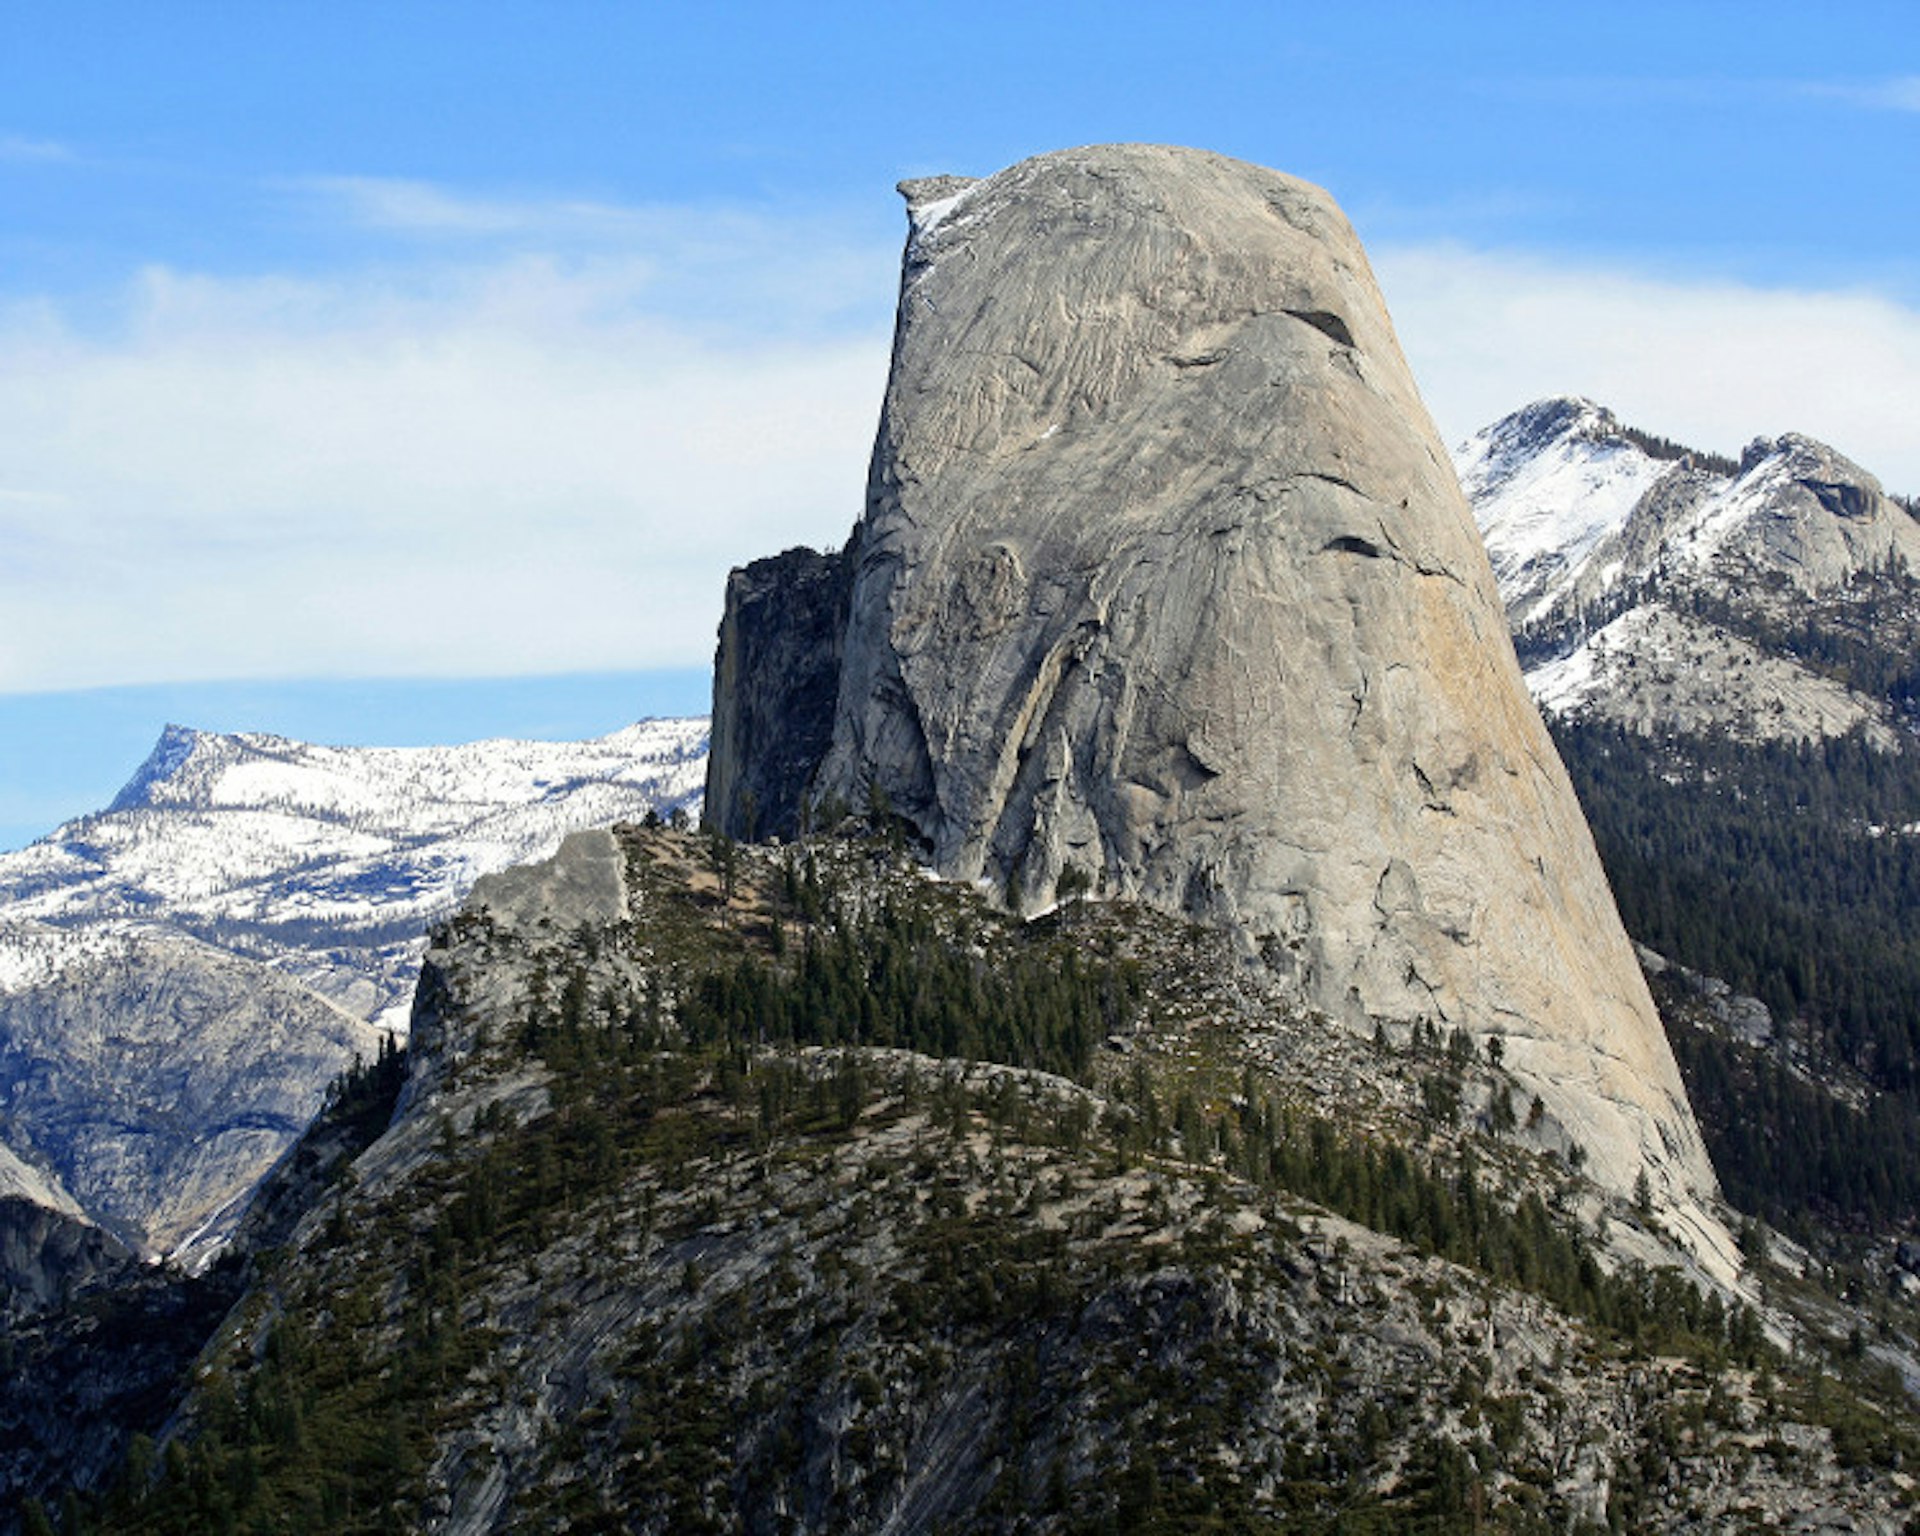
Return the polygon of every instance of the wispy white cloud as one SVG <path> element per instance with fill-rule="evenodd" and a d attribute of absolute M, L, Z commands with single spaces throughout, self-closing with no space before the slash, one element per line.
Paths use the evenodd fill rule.
<path fill-rule="evenodd" d="M 856 518 L 884 379 L 894 254 L 809 223 L 753 215 L 458 197 L 421 184 L 328 191 L 334 209 L 422 232 L 403 260 L 331 275 L 218 277 L 156 266 L 129 282 L 116 315 L 78 314 L 43 296 L 0 305 L 0 692 L 235 676 L 496 674 L 705 664 L 728 566 L 797 542 L 838 543 Z M 1591 394 L 1650 430 L 1717 449 L 1791 428 L 1825 437 L 1900 489 L 1920 489 L 1920 315 L 1883 297 L 1695 283 L 1454 247 L 1402 244 L 1377 251 L 1377 266 L 1424 394 L 1451 439 L 1546 393 Z M 461 228 L 477 238 L 444 242 L 428 230 Z"/>
<path fill-rule="evenodd" d="M 1647 430 L 1708 449 L 1733 450 L 1755 437 L 1796 430 L 1822 438 L 1902 492 L 1920 489 L 1920 442 L 1912 428 L 1920 413 L 1920 311 L 1873 292 L 1779 289 L 1708 280 L 1695 281 L 1441 245 L 1382 248 L 1374 259 L 1409 361 L 1444 434 L 1455 441 L 1525 401 L 1571 392 L 1595 398 Z"/>
<path fill-rule="evenodd" d="M 790 211 L 774 214 L 748 207 L 627 204 L 579 197 L 478 194 L 415 180 L 367 177 L 322 177 L 283 182 L 280 189 L 306 218 L 346 226 L 428 262 L 473 261 L 516 262 L 563 257 L 584 293 L 595 282 L 648 309 L 730 329 L 797 332 L 810 326 L 843 324 L 851 311 L 882 311 L 896 251 L 882 240 L 850 235 L 845 222 L 822 212 Z"/>
<path fill-rule="evenodd" d="M 677 212 L 659 212 L 585 199 L 518 199 L 470 195 L 424 181 L 392 178 L 339 176 L 308 178 L 287 183 L 287 188 L 366 228 L 402 234 L 433 236 L 584 236 L 598 238 L 629 238 L 656 233 L 662 223 L 681 221 L 685 216 Z"/>
<path fill-rule="evenodd" d="M 69 146 L 56 141 L 12 135 L 0 134 L 0 162 L 31 163 L 63 162 L 77 159 L 75 153 Z"/>
<path fill-rule="evenodd" d="M 882 304 L 865 324 L 786 335 L 773 320 L 791 303 L 791 272 L 769 263 L 762 282 L 734 287 L 733 313 L 769 323 L 724 328 L 661 306 L 657 265 L 644 251 L 568 259 L 534 254 L 321 278 L 220 279 L 156 267 L 131 284 L 116 324 L 79 323 L 43 302 L 0 310 L 0 651 L 0 690 L 231 676 L 502 673 L 705 664 L 728 565 L 798 542 L 838 543 L 857 516 L 888 351 Z M 756 268 L 744 255 L 728 265 L 737 281 Z"/>
<path fill-rule="evenodd" d="M 1868 109 L 1901 112 L 1920 113 L 1920 74 L 1869 82 L 1810 82 L 1798 87 L 1801 94 L 1834 99 Z"/>

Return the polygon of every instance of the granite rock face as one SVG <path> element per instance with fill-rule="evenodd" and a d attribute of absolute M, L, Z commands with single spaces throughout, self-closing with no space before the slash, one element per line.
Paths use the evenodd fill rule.
<path fill-rule="evenodd" d="M 1623 1189 L 1645 1168 L 1659 1197 L 1688 1212 L 1715 1184 L 1671 1056 L 1567 779 L 1521 681 L 1487 558 L 1452 470 L 1423 409 L 1357 238 L 1331 198 L 1309 184 L 1209 153 L 1112 145 L 1039 156 L 986 180 L 905 184 L 911 217 L 891 375 L 860 528 L 833 739 L 811 791 L 859 804 L 874 786 L 911 825 L 935 870 L 1044 902 L 1069 866 L 1104 890 L 1229 927 L 1312 1004 L 1361 1028 L 1378 1019 L 1502 1037 L 1507 1059 L 1584 1149 L 1600 1182 Z"/>
<path fill-rule="evenodd" d="M 738 837 L 790 836 L 800 824 L 803 797 L 831 740 L 853 565 L 847 554 L 825 554 L 797 547 L 731 572 L 715 661 L 715 707 L 704 804 L 709 818 Z"/>
<path fill-rule="evenodd" d="M 118 1270 L 132 1256 L 129 1250 L 109 1234 L 79 1218 L 19 1196 L 0 1196 L 0 1325 L 12 1316 L 51 1308 L 96 1277 Z"/>
<path fill-rule="evenodd" d="M 7 1141 L 52 1173 L 93 1220 L 130 1246 L 149 1254 L 170 1253 L 239 1202 L 315 1115 L 329 1080 L 357 1055 L 373 1059 L 381 1033 L 277 972 L 180 935 L 152 932 L 60 937 L 72 951 L 48 978 L 0 993 L 0 1118 Z"/>
<path fill-rule="evenodd" d="M 1920 525 L 1887 497 L 1877 478 L 1828 446 L 1796 433 L 1773 439 L 1757 439 L 1743 451 L 1738 484 L 1761 504 L 1726 541 L 1728 548 L 1747 554 L 1757 567 L 1777 569 L 1800 590 L 1814 592 L 1836 585 L 1855 573 L 1897 563 L 1912 569 L 1920 566 Z"/>

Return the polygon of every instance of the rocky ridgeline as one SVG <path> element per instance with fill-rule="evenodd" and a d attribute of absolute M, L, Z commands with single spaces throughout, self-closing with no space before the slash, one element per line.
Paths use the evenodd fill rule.
<path fill-rule="evenodd" d="M 1588 1152 L 1597 1178 L 1624 1193 L 1645 1173 L 1665 1206 L 1727 1265 L 1727 1240 L 1704 1211 L 1715 1185 L 1669 1051 L 1566 778 L 1520 680 L 1486 554 L 1411 380 L 1357 239 L 1326 193 L 1270 171 L 1195 151 L 1113 145 L 1040 156 L 978 183 L 949 178 L 904 186 L 911 214 L 894 357 L 862 522 L 844 555 L 852 580 L 813 579 L 820 607 L 774 606 L 758 596 L 777 573 L 763 564 L 736 577 L 718 659 L 708 813 L 731 833 L 792 830 L 771 808 L 884 805 L 941 876 L 984 881 L 1034 907 L 1078 882 L 1230 929 L 1316 1011 L 1366 1031 L 1376 1018 L 1505 1039 L 1509 1063 Z M 787 652 L 792 627 L 841 636 L 838 682 L 767 675 L 753 661 Z M 791 742 L 828 743 L 816 764 L 788 751 Z"/>
<path fill-rule="evenodd" d="M 476 1532 L 615 1519 L 626 1529 L 1061 1530 L 1215 1520 L 1257 1529 L 1342 1517 L 1404 1527 L 1711 1529 L 1788 1519 L 1896 1531 L 1910 1486 L 1893 1468 L 1912 1432 L 1849 1378 L 1789 1363 L 1764 1338 L 1785 1326 L 1630 1258 L 1683 1256 L 1652 1216 L 1584 1181 L 1530 1114 L 1511 1074 L 1460 1039 L 1362 1043 L 1330 1079 L 1315 1058 L 1338 1028 L 1302 1013 L 1209 931 L 1130 902 L 1084 902 L 1023 922 L 969 888 L 930 882 L 883 843 L 827 839 L 779 850 L 631 828 L 572 837 L 553 861 L 486 882 L 430 950 L 408 1083 L 392 1126 L 341 1176 L 324 1181 L 202 1359 L 164 1475 L 138 1498 L 119 1493 L 127 1530 L 204 1530 L 199 1521 Z"/>
<path fill-rule="evenodd" d="M 1796 434 L 1755 441 L 1737 459 L 1713 457 L 1646 435 L 1590 401 L 1543 400 L 1490 426 L 1458 450 L 1457 463 L 1488 543 L 1526 673 L 1578 788 L 1630 933 L 1645 945 L 1659 1000 L 1723 1187 L 1740 1208 L 1791 1229 L 1830 1264 L 1855 1272 L 1861 1293 L 1905 1285 L 1920 1197 L 1920 931 L 1913 894 L 1920 880 L 1920 757 L 1912 751 L 1920 718 L 1920 530 L 1911 509 L 1836 451 Z"/>
<path fill-rule="evenodd" d="M 1047 155 L 989 179 L 914 182 L 896 354 L 864 520 L 841 555 L 794 551 L 735 573 L 717 662 L 709 837 L 633 823 L 569 836 L 552 859 L 488 876 L 427 950 L 405 1069 L 387 1055 L 283 1161 L 217 1273 L 245 1287 L 177 1394 L 96 1416 L 83 1446 L 39 1393 L 84 1311 L 70 1307 L 32 1337 L 24 1388 L 0 1399 L 47 1447 L 12 1484 L 51 1497 L 62 1465 L 85 1489 L 78 1517 L 128 1531 L 578 1528 L 1051 1531 L 1172 1528 L 1901 1529 L 1913 1512 L 1915 1304 L 1845 1292 L 1813 1257 L 1751 1231 L 1736 1252 L 1669 1052 L 1558 759 L 1523 691 L 1489 566 L 1414 392 L 1352 232 L 1318 189 L 1211 155 L 1131 146 Z"/>
<path fill-rule="evenodd" d="M 113 804 L 0 861 L 0 1188 L 92 1222 L 144 1253 L 204 1260 L 226 1237 L 255 1184 L 309 1124 L 331 1082 L 357 1058 L 372 1062 L 388 1031 L 404 1038 L 414 976 L 429 923 L 452 912 L 479 875 L 549 852 L 569 829 L 696 803 L 704 769 L 704 721 L 647 721 L 599 741 L 570 743 L 495 741 L 448 748 L 335 749 L 261 735 L 218 735 L 171 727 Z"/>
<path fill-rule="evenodd" d="M 1884 686 L 1885 667 L 1856 665 L 1861 653 L 1896 653 L 1920 636 L 1920 524 L 1873 476 L 1824 444 L 1796 434 L 1754 441 L 1736 461 L 1695 454 L 1625 426 L 1611 412 L 1586 400 L 1540 401 L 1487 428 L 1456 450 L 1456 465 L 1483 532 L 1533 693 L 1548 710 L 1616 721 L 1646 734 L 1727 732 L 1749 740 L 1825 739 L 1860 730 L 1883 751 L 1899 746 L 1912 709 L 1904 693 Z"/>

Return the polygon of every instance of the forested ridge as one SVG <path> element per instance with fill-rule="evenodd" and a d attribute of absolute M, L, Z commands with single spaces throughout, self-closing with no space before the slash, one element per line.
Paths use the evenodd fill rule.
<path fill-rule="evenodd" d="M 1718 1169 L 1735 1204 L 1791 1224 L 1810 1214 L 1841 1221 L 1912 1220 L 1920 1206 L 1920 831 L 1920 754 L 1875 751 L 1860 732 L 1821 742 L 1749 742 L 1716 735 L 1657 740 L 1603 721 L 1556 721 L 1553 731 L 1585 809 L 1629 933 L 1664 956 L 1764 1001 L 1778 1024 L 1799 1040 L 1809 1072 L 1840 1065 L 1886 1096 L 1861 1111 L 1792 1071 L 1774 1052 L 1754 1050 L 1689 1022 L 1685 1008 L 1666 1008 L 1679 1058 Z"/>
<path fill-rule="evenodd" d="M 503 1388 L 535 1295 L 564 1280 L 608 1305 L 593 1266 L 652 1265 L 650 1316 L 598 1397 L 539 1453 L 545 1492 L 519 1509 L 529 1529 L 756 1529 L 775 1516 L 771 1490 L 823 1489 L 808 1519 L 831 1527 L 900 1475 L 889 1405 L 934 1402 L 954 1361 L 1007 1360 L 986 1401 L 1007 1467 L 977 1504 L 981 1529 L 1278 1531 L 1338 1513 L 1342 1530 L 1565 1529 L 1568 1515 L 1542 1493 L 1526 1398 L 1494 1392 L 1476 1348 L 1440 1360 L 1446 1391 L 1335 1393 L 1264 1493 L 1215 1453 L 1243 1404 L 1272 1391 L 1273 1350 L 1211 1314 L 1208 1287 L 1295 1286 L 1320 1295 L 1293 1212 L 1303 1198 L 1459 1267 L 1477 1319 L 1508 1289 L 1583 1320 L 1594 1359 L 1682 1357 L 1696 1423 L 1663 1406 L 1637 1454 L 1616 1464 L 1608 1511 L 1631 1524 L 1686 1443 L 1738 1427 L 1740 1384 L 1784 1368 L 1753 1315 L 1667 1271 L 1605 1266 L 1548 1185 L 1515 1196 L 1480 1161 L 1518 1134 L 1512 1112 L 1462 1124 L 1462 1078 L 1503 1078 L 1463 1035 L 1357 1047 L 1425 1081 L 1429 1140 L 1375 1135 L 1332 1107 L 1288 1101 L 1250 1067 L 1227 1081 L 1183 1025 L 1155 1045 L 1151 1017 L 1180 1009 L 1179 963 L 1143 968 L 1116 943 L 1128 920 L 1095 908 L 1025 924 L 913 879 L 861 890 L 803 856 L 745 871 L 741 852 L 716 839 L 707 852 L 718 892 L 650 885 L 644 938 L 654 966 L 636 990 L 603 985 L 612 935 L 581 931 L 532 963 L 529 1006 L 459 1071 L 470 1092 L 538 1063 L 550 1109 L 522 1123 L 493 1101 L 463 1128 L 443 1112 L 434 1157 L 399 1200 L 363 1198 L 342 1179 L 298 1260 L 264 1256 L 260 1291 L 208 1358 L 186 1430 L 162 1446 L 138 1439 L 115 1483 L 56 1517 L 62 1531 L 391 1531 L 413 1527 L 441 1444 Z M 804 1245 L 809 1221 L 829 1223 L 828 1246 L 720 1291 L 717 1237 L 773 1220 Z M 1904 1429 L 1844 1393 L 1806 1400 L 1861 1466 L 1917 1450 Z M 1137 1348 L 1193 1326 L 1210 1358 L 1197 1382 Z M 340 1112 L 380 1099 L 399 1063 L 389 1054 L 339 1093 Z M 1188 1321 L 1133 1316 L 1174 1265 Z M 1055 1225 L 1037 1218 L 1045 1191 L 1112 1211 Z M 1278 1266 L 1268 1273 L 1232 1223 L 1259 1210 Z M 1146 1241 L 1177 1184 L 1191 1211 L 1162 1246 Z M 859 1406 L 822 1484 L 818 1446 L 850 1402 Z M 1440 1319 L 1451 1281 L 1422 1280 L 1418 1308 Z M 1450 1404 L 1467 1406 L 1471 1436 L 1435 1433 Z M 778 1323 L 811 1352 L 789 1380 Z M 1079 1451 L 1064 1449 L 1096 1408 L 1104 1427 Z M 1063 1447 L 1021 1471 L 1033 1439 Z M 1134 1049 L 1102 1048 L 1118 1029 Z"/>

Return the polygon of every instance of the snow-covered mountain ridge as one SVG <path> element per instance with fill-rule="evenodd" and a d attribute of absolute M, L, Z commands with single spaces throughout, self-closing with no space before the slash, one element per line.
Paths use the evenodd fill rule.
<path fill-rule="evenodd" d="M 1920 502 L 1888 495 L 1869 472 L 1803 434 L 1759 438 L 1734 459 L 1716 459 L 1645 438 L 1590 401 L 1544 401 L 1491 426 L 1456 451 L 1476 507 L 1530 690 L 1549 718 L 1629 932 L 1639 943 L 1723 1187 L 1741 1209 L 1830 1231 L 1842 1249 L 1864 1232 L 1910 1237 L 1920 1199 L 1920 833 Z M 1672 978 L 1683 971 L 1708 980 L 1715 993 Z"/>
<path fill-rule="evenodd" d="M 1900 605 L 1920 564 L 1920 524 L 1874 477 L 1829 447 L 1798 434 L 1756 439 L 1736 461 L 1694 453 L 1625 426 L 1607 409 L 1581 398 L 1538 401 L 1479 432 L 1455 450 L 1455 464 L 1483 534 L 1531 687 L 1544 706 L 1564 714 L 1592 710 L 1644 730 L 1664 721 L 1683 729 L 1724 728 L 1748 737 L 1824 737 L 1863 727 L 1880 746 L 1893 745 L 1897 723 L 1887 700 L 1859 691 L 1849 678 L 1774 638 L 1811 622 L 1857 623 L 1867 603 Z"/>
<path fill-rule="evenodd" d="M 568 831 L 696 803 L 703 783 L 706 722 L 698 719 L 643 722 L 600 739 L 575 743 L 500 740 L 451 747 L 367 748 L 315 746 L 268 735 L 203 733 L 169 725 L 153 752 L 107 811 L 71 821 L 29 848 L 0 857 L 0 921 L 30 919 L 68 929 L 107 922 L 162 923 L 286 970 L 357 1015 L 404 1034 L 414 958 L 428 923 L 452 911 L 479 875 L 545 856 Z M 10 963 L 0 948 L 0 979 Z"/>
<path fill-rule="evenodd" d="M 705 719 L 645 721 L 597 740 L 567 743 L 499 740 L 447 748 L 318 747 L 265 734 L 210 734 L 172 726 L 107 810 L 71 821 L 29 848 L 0 856 L 0 1140 L 24 1169 L 9 1185 L 35 1182 L 141 1248 L 167 1252 L 196 1237 L 217 1237 L 247 1191 L 311 1117 L 329 1081 L 389 1031 L 403 1037 L 427 926 L 453 911 L 479 876 L 547 856 L 569 831 L 698 806 L 705 770 Z"/>
<path fill-rule="evenodd" d="M 1635 505 L 1669 467 L 1626 438 L 1612 414 L 1586 400 L 1539 401 L 1482 431 L 1455 450 L 1455 466 L 1483 534 L 1503 597 L 1516 620 L 1525 623 L 1553 603 L 1586 568 L 1597 546 L 1620 530 Z"/>

